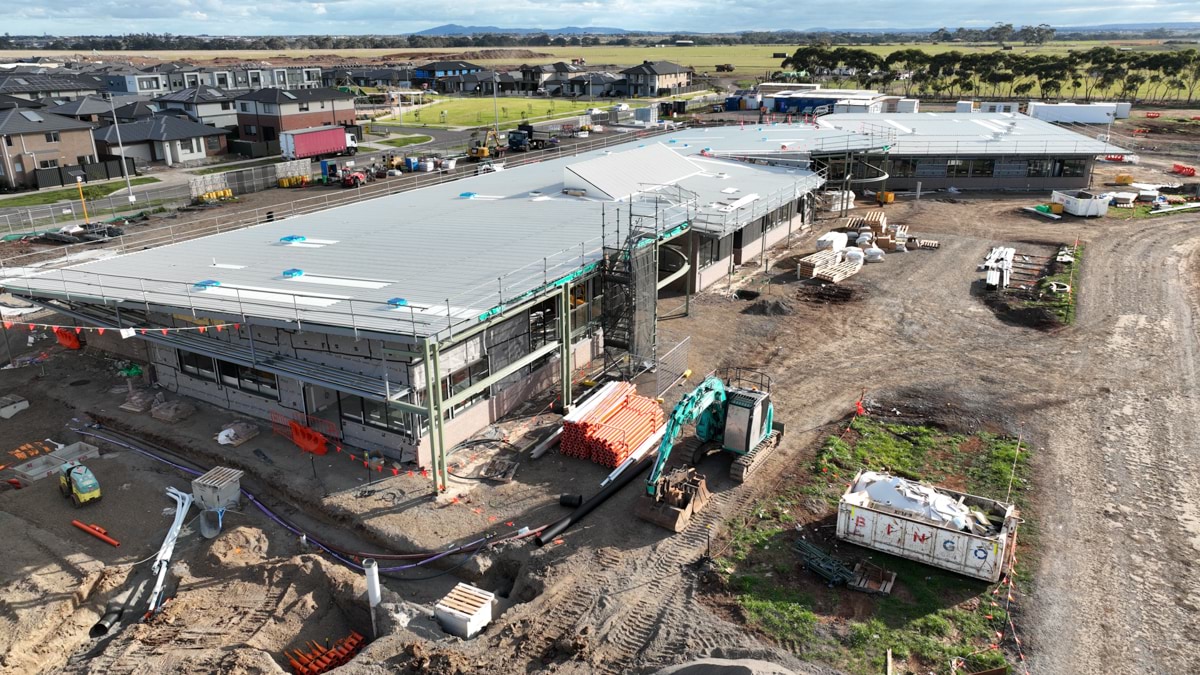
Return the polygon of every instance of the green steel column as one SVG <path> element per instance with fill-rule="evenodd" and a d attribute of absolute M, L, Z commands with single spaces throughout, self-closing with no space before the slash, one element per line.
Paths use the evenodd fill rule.
<path fill-rule="evenodd" d="M 435 343 L 432 347 L 432 366 L 434 377 L 434 385 L 432 389 L 435 412 L 435 416 L 432 422 L 436 424 L 437 434 L 437 460 L 435 476 L 435 485 L 444 489 L 448 482 L 448 471 L 446 463 L 446 456 L 443 402 L 442 398 L 440 366 L 440 349 Z M 427 381 L 427 391 L 431 390 Z"/>
<path fill-rule="evenodd" d="M 570 300 L 572 283 L 565 283 L 562 288 L 559 298 L 559 323 L 558 337 L 560 344 L 560 373 L 562 397 L 562 405 L 564 412 L 570 409 L 573 400 L 572 391 L 572 338 L 571 319 L 572 309 Z"/>
<path fill-rule="evenodd" d="M 439 476 L 440 472 L 438 467 L 439 455 L 444 456 L 444 448 L 442 448 L 435 420 L 441 419 L 440 400 L 435 401 L 434 390 L 437 389 L 440 399 L 440 384 L 437 380 L 434 370 L 434 359 L 429 340 L 423 340 L 422 345 L 422 354 L 426 387 L 425 396 L 425 402 L 427 410 L 428 434 L 430 445 L 430 456 L 431 472 L 435 493 L 438 493 Z"/>

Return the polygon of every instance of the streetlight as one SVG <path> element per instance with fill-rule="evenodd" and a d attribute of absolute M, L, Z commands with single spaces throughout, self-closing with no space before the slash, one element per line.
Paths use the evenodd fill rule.
<path fill-rule="evenodd" d="M 499 120 L 498 113 L 498 90 L 500 79 L 499 71 L 493 70 L 492 78 L 493 84 L 494 113 L 495 115 L 495 131 L 497 138 L 497 144 L 499 144 L 499 128 L 498 124 Z"/>
<path fill-rule="evenodd" d="M 115 103 L 114 98 L 111 93 L 106 94 L 109 101 L 113 119 L 113 124 L 117 137 L 119 149 L 121 170 L 127 186 L 128 195 L 128 199 L 131 204 L 136 203 L 136 198 L 132 191 L 131 181 L 127 171 L 126 159 L 123 153 L 123 145 L 120 133 L 118 120 L 115 111 Z M 86 208 L 85 210 L 85 221 L 86 219 Z"/>
<path fill-rule="evenodd" d="M 1106 132 L 1104 138 L 1104 150 L 1101 156 L 1107 156 L 1109 144 L 1111 137 L 1111 131 L 1116 112 L 1115 111 L 1106 112 L 1107 124 Z M 1091 164 L 1091 169 L 1089 173 L 1088 187 L 1090 188 L 1094 175 L 1096 161 L 1094 158 Z"/>
<path fill-rule="evenodd" d="M 82 189 L 83 177 L 77 174 L 76 179 L 77 187 L 79 192 L 79 196 L 83 212 L 84 212 L 85 226 L 90 226 L 90 219 L 88 215 L 84 194 Z"/>

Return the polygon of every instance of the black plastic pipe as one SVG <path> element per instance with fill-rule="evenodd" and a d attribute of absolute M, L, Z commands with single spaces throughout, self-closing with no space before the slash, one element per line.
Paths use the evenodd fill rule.
<path fill-rule="evenodd" d="M 657 454 L 649 453 L 642 460 L 628 468 L 607 486 L 579 506 L 567 516 L 551 525 L 535 538 L 535 544 L 540 547 L 557 537 L 570 527 L 584 518 L 598 506 L 621 490 L 625 486 L 643 473 L 657 458 Z"/>
<path fill-rule="evenodd" d="M 121 622 L 130 608 L 144 592 L 149 580 L 143 577 L 131 584 L 129 588 L 116 596 L 109 602 L 102 617 L 89 631 L 89 637 L 93 639 L 105 636 L 113 627 Z"/>

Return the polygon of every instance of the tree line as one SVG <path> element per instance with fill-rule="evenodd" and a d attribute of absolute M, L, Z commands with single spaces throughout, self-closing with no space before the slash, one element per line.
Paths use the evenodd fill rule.
<path fill-rule="evenodd" d="M 884 56 L 862 48 L 809 46 L 799 48 L 781 64 L 786 70 L 775 75 L 788 82 L 814 78 L 902 92 L 906 96 L 917 94 L 955 97 L 967 95 L 1006 98 L 1034 96 L 1051 99 L 1066 98 L 1088 100 L 1098 97 L 1152 101 L 1192 101 L 1200 82 L 1200 53 L 1195 49 L 1160 52 L 1124 52 L 1107 45 L 1063 54 L 1025 54 L 1006 51 L 967 53 L 956 50 L 933 54 L 918 48 L 901 49 Z"/>
<path fill-rule="evenodd" d="M 998 23 L 988 28 L 941 28 L 929 33 L 905 31 L 881 32 L 842 31 L 749 31 L 721 34 L 662 33 L 632 32 L 622 35 L 569 35 L 488 33 L 473 35 L 438 36 L 430 35 L 369 35 L 335 36 L 319 35 L 220 37 L 144 33 L 100 36 L 0 36 L 0 49 L 43 49 L 89 51 L 163 50 L 214 51 L 242 50 L 492 48 L 501 47 L 642 46 L 686 40 L 698 45 L 803 45 L 807 46 L 856 45 L 883 45 L 907 42 L 941 43 L 946 42 L 1005 44 L 1018 41 L 1027 45 L 1039 45 L 1055 39 L 1101 40 L 1182 37 L 1183 33 L 1159 29 L 1144 31 L 1079 32 L 1063 34 L 1046 24 L 1016 28 L 1012 24 Z"/>

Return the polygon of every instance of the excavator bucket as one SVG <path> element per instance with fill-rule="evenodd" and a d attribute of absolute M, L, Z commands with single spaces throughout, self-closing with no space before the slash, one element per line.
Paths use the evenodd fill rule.
<path fill-rule="evenodd" d="M 681 467 L 673 470 L 659 479 L 656 484 L 654 495 L 643 493 L 635 505 L 635 514 L 641 519 L 677 533 L 683 531 L 689 524 L 693 515 L 703 509 L 711 498 L 711 494 L 708 490 L 705 478 L 690 467 L 685 468 Z"/>

